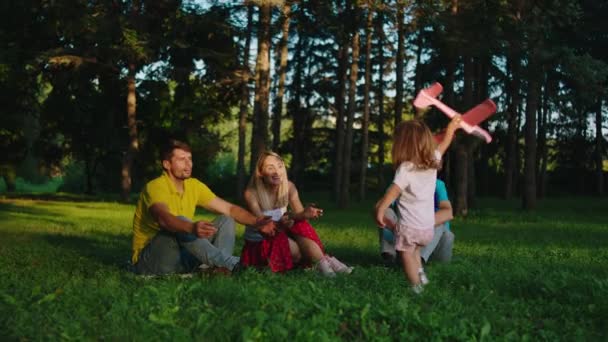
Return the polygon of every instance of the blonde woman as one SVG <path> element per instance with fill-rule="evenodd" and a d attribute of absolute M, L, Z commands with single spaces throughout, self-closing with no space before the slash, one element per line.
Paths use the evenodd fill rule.
<path fill-rule="evenodd" d="M 284 162 L 278 154 L 268 151 L 262 153 L 258 159 L 255 171 L 244 194 L 249 210 L 260 218 L 270 217 L 277 222 L 278 229 L 270 233 L 263 233 L 254 227 L 247 226 L 245 233 L 245 244 L 243 248 L 241 259 L 242 265 L 260 267 L 269 266 L 273 272 L 281 272 L 289 270 L 299 264 L 305 266 L 313 264 L 316 269 L 324 275 L 331 277 L 337 273 L 350 273 L 353 269 L 340 262 L 335 258 L 325 254 L 323 245 L 314 229 L 307 220 L 318 219 L 323 215 L 323 210 L 313 205 L 305 207 L 301 203 L 296 186 L 288 180 Z M 287 211 L 288 206 L 292 211 Z"/>

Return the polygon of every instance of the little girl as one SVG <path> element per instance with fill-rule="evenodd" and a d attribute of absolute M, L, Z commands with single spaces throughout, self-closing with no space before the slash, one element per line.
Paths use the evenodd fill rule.
<path fill-rule="evenodd" d="M 288 180 L 284 163 L 278 154 L 271 152 L 263 152 L 259 158 L 254 172 L 244 195 L 250 211 L 259 217 L 270 216 L 277 224 L 279 230 L 275 232 L 263 233 L 259 231 L 254 227 L 246 227 L 245 236 L 245 243 L 241 257 L 241 263 L 245 266 L 269 267 L 274 272 L 280 272 L 290 270 L 297 264 L 306 266 L 312 263 L 319 272 L 325 276 L 332 277 L 337 273 L 351 273 L 353 269 L 343 264 L 334 257 L 325 254 L 323 246 L 316 232 L 307 220 L 316 219 L 323 215 L 323 210 L 313 205 L 305 207 L 301 203 L 296 186 Z M 289 205 L 291 212 L 286 212 Z"/>
<path fill-rule="evenodd" d="M 406 121 L 399 124 L 395 129 L 392 157 L 396 173 L 392 184 L 381 199 L 376 203 L 375 219 L 379 227 L 386 227 L 384 213 L 390 204 L 398 198 L 397 206 L 399 213 L 399 219 L 395 231 L 395 249 L 400 252 L 404 272 L 415 293 L 420 293 L 428 281 L 421 264 L 420 255 L 420 249 L 432 240 L 434 232 L 434 194 L 437 172 L 441 161 L 441 157 L 448 148 L 461 121 L 460 116 L 455 116 L 449 124 L 444 138 L 440 144 L 436 146 L 430 130 L 423 121 L 416 120 Z"/>

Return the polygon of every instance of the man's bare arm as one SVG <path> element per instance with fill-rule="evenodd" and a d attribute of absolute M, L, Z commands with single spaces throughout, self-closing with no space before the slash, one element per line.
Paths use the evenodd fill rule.
<path fill-rule="evenodd" d="M 170 213 L 168 206 L 164 203 L 155 203 L 148 209 L 152 216 L 162 229 L 171 232 L 178 232 L 191 233 L 201 238 L 213 236 L 217 230 L 211 223 L 204 221 L 191 222 L 177 218 L 176 216 Z"/>
<path fill-rule="evenodd" d="M 439 225 L 452 220 L 453 218 L 453 211 L 450 200 L 443 200 L 445 201 L 440 201 L 438 207 L 438 211 L 435 212 L 435 225 Z"/>

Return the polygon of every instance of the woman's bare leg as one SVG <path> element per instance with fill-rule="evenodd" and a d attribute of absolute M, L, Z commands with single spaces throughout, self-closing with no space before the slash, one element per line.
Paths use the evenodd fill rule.
<path fill-rule="evenodd" d="M 304 257 L 310 259 L 314 263 L 315 263 L 322 259 L 324 255 L 321 249 L 318 244 L 314 241 L 310 239 L 300 236 L 296 236 L 294 237 L 300 250 Z"/>
<path fill-rule="evenodd" d="M 298 245 L 295 241 L 290 238 L 288 238 L 289 247 L 291 254 L 294 265 L 295 264 L 299 263 L 302 257 L 302 255 L 300 249 Z"/>

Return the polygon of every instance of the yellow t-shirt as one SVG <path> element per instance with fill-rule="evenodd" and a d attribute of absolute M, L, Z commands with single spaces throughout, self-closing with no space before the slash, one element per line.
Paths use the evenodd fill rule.
<path fill-rule="evenodd" d="M 177 192 L 174 184 L 165 171 L 161 176 L 147 183 L 141 193 L 137 205 L 133 220 L 132 263 L 136 263 L 142 250 L 160 230 L 158 223 L 154 220 L 149 211 L 150 206 L 156 203 L 164 203 L 168 206 L 170 213 L 176 216 L 183 216 L 193 220 L 195 212 L 196 206 L 204 206 L 217 196 L 204 184 L 198 180 L 193 178 L 186 179 L 184 182 L 184 190 L 181 195 Z"/>

